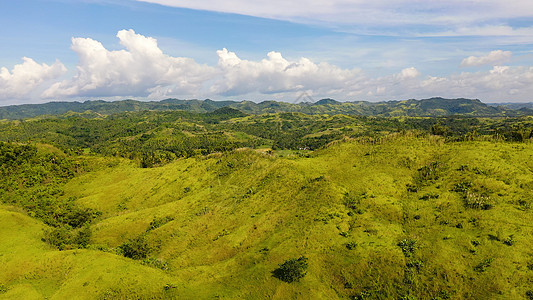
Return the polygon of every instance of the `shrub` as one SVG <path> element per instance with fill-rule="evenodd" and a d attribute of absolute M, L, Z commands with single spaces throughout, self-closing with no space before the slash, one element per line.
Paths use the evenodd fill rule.
<path fill-rule="evenodd" d="M 358 209 L 358 207 L 361 203 L 361 199 L 365 199 L 367 198 L 366 193 L 361 194 L 363 195 L 357 196 L 352 193 L 348 193 L 348 192 L 344 194 L 344 205 L 349 209 L 354 210 Z"/>
<path fill-rule="evenodd" d="M 83 209 L 72 207 L 64 217 L 62 221 L 72 227 L 77 228 L 89 223 L 94 219 L 101 215 L 101 212 L 89 208 Z M 69 201 L 73 201 L 76 199 L 69 199 Z"/>
<path fill-rule="evenodd" d="M 403 239 L 396 245 L 400 247 L 405 257 L 409 257 L 413 256 L 416 250 L 417 246 L 417 242 L 418 241 L 414 240 Z"/>
<path fill-rule="evenodd" d="M 69 226 L 63 226 L 61 227 L 53 228 L 53 229 L 45 231 L 42 240 L 43 241 L 51 245 L 56 247 L 60 250 L 65 250 L 71 242 L 71 234 Z"/>
<path fill-rule="evenodd" d="M 423 200 L 425 201 L 431 199 L 437 199 L 439 198 L 439 194 L 433 193 L 427 193 L 425 194 L 418 199 Z"/>
<path fill-rule="evenodd" d="M 170 216 L 166 216 L 164 217 L 159 217 L 161 218 L 154 217 L 152 221 L 150 222 L 149 227 L 147 230 L 148 231 L 156 229 L 164 225 L 169 222 L 174 220 L 174 218 Z"/>
<path fill-rule="evenodd" d="M 510 236 L 506 238 L 503 242 L 505 245 L 511 246 L 514 245 L 515 242 L 514 237 L 515 236 L 511 235 Z"/>
<path fill-rule="evenodd" d="M 357 243 L 355 242 L 350 242 L 345 245 L 348 250 L 353 250 L 357 247 Z"/>
<path fill-rule="evenodd" d="M 79 248 L 86 248 L 88 245 L 90 241 L 92 234 L 90 227 L 87 225 L 80 229 L 76 235 L 72 240 L 73 243 L 78 245 Z"/>
<path fill-rule="evenodd" d="M 145 265 L 160 269 L 164 271 L 168 271 L 169 269 L 168 263 L 162 260 L 154 258 L 150 258 L 146 259 L 143 259 L 141 263 L 143 265 Z"/>
<path fill-rule="evenodd" d="M 525 294 L 527 300 L 533 300 L 533 290 L 528 290 Z"/>
<path fill-rule="evenodd" d="M 299 281 L 302 278 L 307 274 L 308 263 L 307 260 L 308 260 L 305 256 L 301 256 L 299 259 L 294 258 L 290 259 L 279 265 L 277 269 L 273 271 L 273 276 L 285 282 L 290 283 L 295 281 Z"/>
<path fill-rule="evenodd" d="M 409 268 L 413 268 L 417 270 L 418 271 L 420 271 L 424 265 L 425 264 L 421 261 L 416 259 L 413 259 L 406 263 L 406 267 Z"/>
<path fill-rule="evenodd" d="M 418 169 L 418 172 L 415 178 L 415 181 L 420 185 L 426 185 L 436 180 L 440 177 L 440 171 L 441 167 L 439 162 L 433 162 L 429 164 Z"/>
<path fill-rule="evenodd" d="M 177 288 L 177 286 L 173 284 L 169 283 L 168 283 L 164 285 L 163 289 L 166 291 L 168 291 L 168 290 Z"/>
<path fill-rule="evenodd" d="M 482 194 L 471 192 L 469 192 L 464 195 L 464 202 L 466 207 L 474 209 L 488 210 L 492 208 L 494 206 L 489 202 L 491 202 L 491 198 L 489 196 Z"/>
<path fill-rule="evenodd" d="M 338 234 L 344 237 L 349 237 L 350 236 L 349 232 L 345 231 L 341 232 Z"/>
<path fill-rule="evenodd" d="M 430 129 L 431 134 L 436 135 L 445 136 L 449 134 L 450 133 L 450 129 L 446 126 L 441 124 L 442 123 L 435 123 Z"/>
<path fill-rule="evenodd" d="M 376 292 L 372 290 L 365 290 L 353 296 L 352 295 L 351 299 L 356 300 L 360 300 L 375 299 L 379 296 L 379 292 Z"/>
<path fill-rule="evenodd" d="M 452 299 L 452 297 L 451 293 L 446 290 L 441 290 L 436 297 L 433 298 L 433 300 L 443 300 Z"/>
<path fill-rule="evenodd" d="M 413 184 L 406 184 L 407 191 L 410 192 L 416 193 L 418 190 L 417 186 Z"/>
<path fill-rule="evenodd" d="M 457 192 L 462 194 L 466 194 L 472 186 L 472 183 L 468 181 L 463 181 L 454 185 L 454 186 L 452 189 L 452 191 Z"/>
<path fill-rule="evenodd" d="M 493 260 L 493 258 L 487 258 L 489 259 L 484 259 L 484 260 L 474 267 L 474 271 L 482 273 L 481 272 L 487 271 L 485 270 L 490 266 Z"/>
<path fill-rule="evenodd" d="M 519 209 L 524 210 L 529 210 L 531 207 L 531 203 L 525 200 L 519 200 L 518 203 L 520 207 Z"/>
<path fill-rule="evenodd" d="M 145 259 L 151 250 L 146 239 L 144 235 L 137 236 L 139 237 L 131 239 L 119 246 L 119 250 L 120 250 L 123 256 L 134 259 Z"/>
<path fill-rule="evenodd" d="M 91 231 L 89 226 L 87 225 L 79 229 L 72 229 L 70 226 L 66 225 L 64 226 L 58 227 L 51 229 L 45 231 L 42 239 L 41 240 L 61 250 L 65 250 L 79 248 L 86 248 L 89 244 L 91 236 Z"/>

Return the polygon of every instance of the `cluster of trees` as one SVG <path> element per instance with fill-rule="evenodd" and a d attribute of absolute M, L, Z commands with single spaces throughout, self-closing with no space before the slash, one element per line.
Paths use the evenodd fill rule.
<path fill-rule="evenodd" d="M 0 183 L 0 201 L 6 204 L 17 206 L 22 208 L 31 216 L 41 220 L 53 228 L 45 234 L 45 240 L 51 244 L 60 248 L 86 246 L 91 232 L 87 227 L 100 213 L 92 209 L 82 208 L 76 206 L 74 197 L 65 197 L 62 186 L 77 173 L 83 171 L 85 165 L 65 155 L 49 151 L 38 150 L 36 146 L 11 143 L 0 142 Z"/>

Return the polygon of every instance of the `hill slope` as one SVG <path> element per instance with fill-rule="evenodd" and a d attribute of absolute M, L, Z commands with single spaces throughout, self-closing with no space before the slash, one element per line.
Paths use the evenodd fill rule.
<path fill-rule="evenodd" d="M 533 281 L 533 257 L 531 253 L 533 234 L 531 203 L 533 187 L 533 145 L 486 142 L 445 143 L 438 137 L 419 138 L 410 134 L 397 135 L 378 140 L 366 139 L 341 141 L 307 155 L 282 157 L 247 149 L 177 160 L 159 168 L 143 169 L 126 160 L 105 158 L 95 170 L 74 177 L 63 187 L 64 197 L 74 199 L 76 206 L 102 212 L 89 226 L 93 233 L 87 250 L 57 251 L 39 240 L 39 232 L 45 225 L 2 206 L 0 215 L 3 224 L 0 263 L 5 271 L 0 276 L 5 296 L 44 297 L 59 299 L 73 296 L 106 298 L 217 298 L 240 299 L 274 298 L 383 299 L 407 297 L 422 299 L 524 299 Z M 309 263 L 307 275 L 298 282 L 286 283 L 272 276 L 272 272 L 285 260 L 306 256 Z M 126 244 L 143 250 L 148 258 L 137 260 L 121 257 Z"/>

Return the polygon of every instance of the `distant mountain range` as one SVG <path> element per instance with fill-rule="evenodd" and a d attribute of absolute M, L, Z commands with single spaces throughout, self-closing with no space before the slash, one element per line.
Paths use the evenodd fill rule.
<path fill-rule="evenodd" d="M 436 97 L 431 99 L 376 102 L 359 101 L 355 102 L 341 102 L 331 99 L 323 99 L 313 103 L 309 102 L 293 103 L 270 101 L 257 103 L 249 101 L 228 101 L 167 99 L 159 101 L 148 101 L 126 100 L 108 102 L 102 100 L 79 102 L 53 102 L 42 104 L 29 104 L 0 107 L 0 119 L 21 119 L 47 115 L 62 115 L 70 113 L 78 114 L 82 113 L 91 116 L 101 116 L 124 112 L 151 110 L 156 111 L 181 110 L 198 113 L 212 112 L 223 107 L 228 107 L 239 110 L 248 114 L 256 114 L 286 112 L 299 112 L 309 114 L 339 114 L 386 117 L 399 117 L 403 116 L 418 117 L 461 116 L 484 117 L 512 117 L 528 115 L 533 115 L 533 103 L 514 103 L 486 104 L 476 99 L 447 99 Z"/>

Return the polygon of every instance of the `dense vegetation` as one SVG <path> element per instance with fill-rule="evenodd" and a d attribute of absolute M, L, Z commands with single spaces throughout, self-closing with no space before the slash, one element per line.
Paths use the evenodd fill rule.
<path fill-rule="evenodd" d="M 532 117 L 497 118 L 449 117 L 379 117 L 290 113 L 254 115 L 225 107 L 206 113 L 178 111 L 121 112 L 107 116 L 71 113 L 52 117 L 0 122 L 0 266 L 0 298 L 43 299 L 95 298 L 102 299 L 195 299 L 218 298 L 243 299 L 271 298 L 286 299 L 530 299 L 533 294 L 533 135 Z"/>

